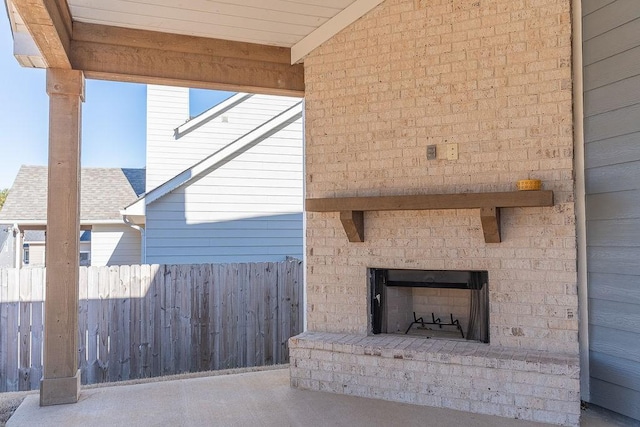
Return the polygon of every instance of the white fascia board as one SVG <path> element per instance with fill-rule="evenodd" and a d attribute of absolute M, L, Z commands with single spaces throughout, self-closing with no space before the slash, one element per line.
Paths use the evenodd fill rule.
<path fill-rule="evenodd" d="M 363 16 L 385 0 L 357 0 L 291 47 L 291 64 L 295 64 L 302 61 L 304 57 L 339 32 Z"/>
<path fill-rule="evenodd" d="M 20 227 L 21 226 L 46 226 L 47 222 L 43 220 L 11 220 L 1 220 L 0 223 L 5 224 L 16 224 Z M 124 224 L 124 221 L 121 219 L 114 219 L 112 220 L 81 220 L 79 224 L 83 226 L 94 225 L 115 225 Z"/>
<path fill-rule="evenodd" d="M 175 139 L 178 139 L 221 115 L 253 96 L 253 94 L 243 93 L 238 93 L 229 98 L 183 124 L 174 130 L 174 135 Z"/>
<path fill-rule="evenodd" d="M 133 203 L 120 211 L 120 214 L 124 216 L 146 216 L 146 206 L 145 199 L 146 195 L 137 200 Z"/>
<path fill-rule="evenodd" d="M 41 56 L 40 52 L 33 39 L 29 33 L 15 32 L 13 35 L 14 42 L 13 47 L 13 52 L 15 57 L 22 56 L 33 56 L 31 57 Z"/>
<path fill-rule="evenodd" d="M 25 225 L 30 226 L 37 225 L 35 226 L 41 225 L 46 226 L 46 221 L 40 220 L 14 220 L 9 219 L 0 221 L 4 224 L 14 224 L 20 226 L 18 227 Z"/>
<path fill-rule="evenodd" d="M 254 146 L 296 121 L 302 117 L 302 100 L 295 105 L 236 140 L 227 145 L 208 157 L 147 193 L 144 199 L 147 205 L 152 203 L 165 195 L 186 184 L 197 180 L 230 161 Z"/>
<path fill-rule="evenodd" d="M 24 67 L 31 68 L 44 68 L 44 61 L 40 52 L 33 38 L 26 28 L 22 19 L 10 0 L 6 0 L 5 4 L 13 38 L 13 54 L 19 64 Z"/>

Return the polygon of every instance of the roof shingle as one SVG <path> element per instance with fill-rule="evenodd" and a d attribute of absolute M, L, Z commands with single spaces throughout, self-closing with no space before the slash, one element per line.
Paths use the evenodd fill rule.
<path fill-rule="evenodd" d="M 80 218 L 82 222 L 113 220 L 121 219 L 120 210 L 133 202 L 144 192 L 145 184 L 145 169 L 97 168 L 82 168 L 81 173 L 81 211 Z M 46 166 L 29 166 L 23 165 L 20 169 L 6 199 L 5 205 L 0 212 L 0 221 L 46 221 L 47 189 L 48 174 Z"/>

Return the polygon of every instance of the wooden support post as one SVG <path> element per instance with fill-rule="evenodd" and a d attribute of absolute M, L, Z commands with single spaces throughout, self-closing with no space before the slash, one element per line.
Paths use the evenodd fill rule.
<path fill-rule="evenodd" d="M 47 266 L 44 333 L 44 370 L 40 388 L 40 406 L 78 402 L 80 388 L 80 372 L 78 368 L 77 343 L 78 333 L 79 252 L 80 153 L 81 115 L 81 104 L 84 99 L 84 76 L 81 71 L 49 68 L 47 72 L 47 92 L 50 98 L 49 138 L 46 262 Z"/>
<path fill-rule="evenodd" d="M 500 213 L 499 208 L 493 207 L 484 207 L 480 209 L 481 222 L 486 243 L 501 243 L 500 230 Z"/>
<path fill-rule="evenodd" d="M 352 242 L 364 242 L 364 226 L 363 211 L 340 211 L 340 219 L 349 241 Z"/>

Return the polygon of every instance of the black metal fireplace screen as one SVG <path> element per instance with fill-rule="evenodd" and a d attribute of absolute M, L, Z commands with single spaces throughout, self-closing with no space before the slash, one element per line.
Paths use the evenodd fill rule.
<path fill-rule="evenodd" d="M 464 331 L 460 321 L 443 306 L 438 313 L 417 313 L 412 310 L 413 320 L 409 319 L 405 334 L 422 330 L 434 330 L 450 329 L 461 338 L 488 343 L 489 339 L 489 320 L 488 273 L 484 271 L 424 270 L 384 269 L 370 269 L 371 321 L 371 329 L 374 334 L 387 333 L 387 298 L 390 288 L 420 288 L 463 289 L 468 291 L 468 302 L 469 310 L 466 331 Z"/>

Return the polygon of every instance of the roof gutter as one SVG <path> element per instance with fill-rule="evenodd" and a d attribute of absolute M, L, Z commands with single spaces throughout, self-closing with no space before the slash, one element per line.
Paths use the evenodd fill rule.
<path fill-rule="evenodd" d="M 0 224 L 12 224 L 20 226 L 41 226 L 46 227 L 47 223 L 46 220 L 21 220 L 10 219 L 6 220 L 0 220 Z M 111 220 L 81 220 L 80 223 L 81 226 L 101 225 L 121 225 L 125 222 L 121 219 L 115 219 Z"/>

